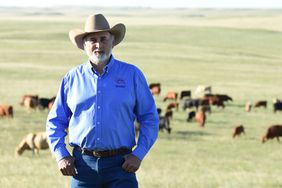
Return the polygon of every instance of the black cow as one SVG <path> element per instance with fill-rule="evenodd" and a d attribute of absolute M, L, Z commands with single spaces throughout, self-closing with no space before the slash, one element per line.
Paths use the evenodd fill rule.
<path fill-rule="evenodd" d="M 276 112 L 277 111 L 282 111 L 282 102 L 280 100 L 276 100 L 273 104 L 273 110 L 275 114 Z"/>
<path fill-rule="evenodd" d="M 189 90 L 183 90 L 185 91 L 181 91 L 180 96 L 180 100 L 181 100 L 185 97 L 189 97 L 190 99 L 191 95 L 191 91 Z"/>

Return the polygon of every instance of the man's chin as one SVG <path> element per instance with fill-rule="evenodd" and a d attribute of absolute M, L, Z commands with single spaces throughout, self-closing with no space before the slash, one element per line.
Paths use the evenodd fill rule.
<path fill-rule="evenodd" d="M 95 57 L 93 58 L 92 56 L 91 61 L 96 63 L 98 63 L 96 64 L 103 63 L 109 60 L 109 57 L 101 57 L 97 58 L 99 57 Z"/>

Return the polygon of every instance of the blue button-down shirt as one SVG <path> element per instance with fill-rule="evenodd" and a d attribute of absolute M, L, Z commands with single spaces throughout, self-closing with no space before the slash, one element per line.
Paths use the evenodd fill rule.
<path fill-rule="evenodd" d="M 63 79 L 53 106 L 48 116 L 47 121 L 46 129 L 51 150 L 55 154 L 57 161 L 65 157 L 70 155 L 66 147 L 65 142 L 66 130 L 68 130 L 69 136 L 69 144 L 72 146 L 79 146 L 86 149 L 93 150 L 109 150 L 123 147 L 132 148 L 136 145 L 134 122 L 136 119 L 140 124 L 140 131 L 137 144 L 132 153 L 142 160 L 156 140 L 158 133 L 158 126 L 159 120 L 154 100 L 149 89 L 144 76 L 140 70 L 133 65 L 122 62 L 117 60 L 112 56 L 107 66 L 105 67 L 103 75 L 97 74 L 89 61 L 70 70 Z"/>

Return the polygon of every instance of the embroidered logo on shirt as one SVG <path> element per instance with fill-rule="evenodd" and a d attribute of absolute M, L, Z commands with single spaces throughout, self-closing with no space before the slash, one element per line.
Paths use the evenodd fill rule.
<path fill-rule="evenodd" d="M 115 81 L 115 86 L 118 87 L 124 88 L 126 85 L 125 80 L 124 80 L 121 78 L 117 78 Z"/>

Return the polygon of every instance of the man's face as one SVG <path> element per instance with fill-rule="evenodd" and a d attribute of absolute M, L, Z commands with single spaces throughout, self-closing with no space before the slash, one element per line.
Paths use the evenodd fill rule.
<path fill-rule="evenodd" d="M 101 32 L 97 33 L 93 33 L 88 35 L 84 38 L 84 49 L 85 51 L 92 63 L 96 64 L 103 63 L 107 62 L 109 59 L 110 58 L 113 46 L 113 42 L 114 38 L 109 32 Z"/>

